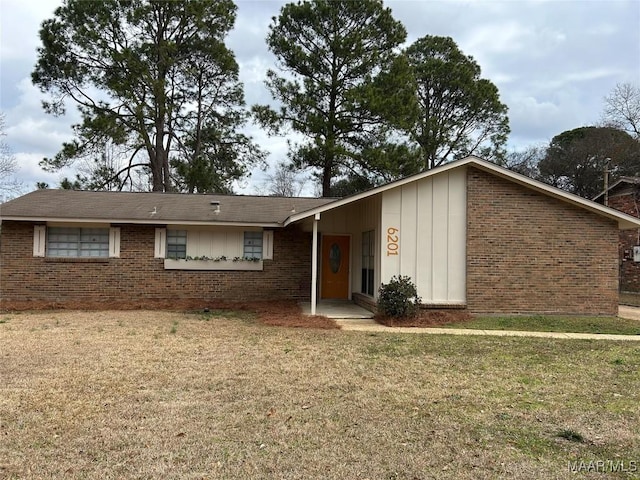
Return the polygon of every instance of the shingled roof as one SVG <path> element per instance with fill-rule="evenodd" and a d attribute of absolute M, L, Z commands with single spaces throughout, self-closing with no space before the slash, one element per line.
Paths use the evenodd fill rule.
<path fill-rule="evenodd" d="M 302 198 L 219 195 L 165 193 L 109 192 L 76 191 L 70 190 L 37 190 L 26 195 L 0 205 L 0 220 L 61 221 L 162 224 L 166 223 L 185 224 L 211 224 L 222 223 L 246 225 L 279 226 L 292 214 L 319 207 L 335 200 L 330 198 Z"/>

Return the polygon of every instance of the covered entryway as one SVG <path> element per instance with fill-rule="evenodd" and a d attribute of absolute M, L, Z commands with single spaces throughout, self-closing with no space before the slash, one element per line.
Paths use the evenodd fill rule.
<path fill-rule="evenodd" d="M 346 235 L 325 235 L 322 237 L 321 264 L 321 299 L 348 299 L 350 279 L 349 275 L 350 263 L 350 237 Z"/>

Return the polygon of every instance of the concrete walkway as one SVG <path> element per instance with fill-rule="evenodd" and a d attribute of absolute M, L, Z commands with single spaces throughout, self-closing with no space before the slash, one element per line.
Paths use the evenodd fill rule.
<path fill-rule="evenodd" d="M 348 300 L 334 300 L 324 299 L 317 302 L 316 314 L 320 316 L 324 316 L 331 319 L 372 319 L 374 315 L 373 313 L 359 306 Z M 307 302 L 305 303 L 300 303 L 303 314 L 310 315 L 311 305 Z"/>
<path fill-rule="evenodd" d="M 625 319 L 640 320 L 640 307 L 634 307 L 630 306 L 620 305 L 619 308 L 619 312 L 618 316 Z"/>
<path fill-rule="evenodd" d="M 380 324 L 371 319 L 336 319 L 336 323 L 344 330 L 355 331 L 381 332 L 392 333 L 412 333 L 435 334 L 462 335 L 479 335 L 502 336 L 571 339 L 590 339 L 607 340 L 630 341 L 640 341 L 640 335 L 591 334 L 587 333 L 530 332 L 526 331 L 500 330 L 457 329 L 441 328 L 397 327 L 388 327 Z M 619 317 L 627 319 L 640 320 L 640 307 L 632 307 L 620 306 L 619 311 Z"/>

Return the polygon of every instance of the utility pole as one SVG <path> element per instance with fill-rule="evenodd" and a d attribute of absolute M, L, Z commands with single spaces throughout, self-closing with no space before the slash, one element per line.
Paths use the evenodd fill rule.
<path fill-rule="evenodd" d="M 609 170 L 611 159 L 612 158 L 605 158 L 604 177 L 604 205 L 608 207 L 609 194 L 608 190 L 609 186 Z"/>

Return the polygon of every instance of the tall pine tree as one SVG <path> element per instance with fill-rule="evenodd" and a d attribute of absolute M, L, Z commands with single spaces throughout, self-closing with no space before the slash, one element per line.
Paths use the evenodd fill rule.
<path fill-rule="evenodd" d="M 406 132 L 418 146 L 421 170 L 429 169 L 452 160 L 474 154 L 501 164 L 505 156 L 504 146 L 510 130 L 508 125 L 507 108 L 500 100 L 497 87 L 490 81 L 480 77 L 481 69 L 472 57 L 463 54 L 451 37 L 425 36 L 415 42 L 404 52 L 412 68 L 416 83 L 416 97 L 420 112 Z"/>
<path fill-rule="evenodd" d="M 42 42 L 31 81 L 53 97 L 45 105 L 46 112 L 62 115 L 68 102 L 76 104 L 83 120 L 74 126 L 75 136 L 55 157 L 42 162 L 43 167 L 54 170 L 71 164 L 79 158 L 95 158 L 98 171 L 104 172 L 99 163 L 106 145 L 115 146 L 124 153 L 123 164 L 107 181 L 122 185 L 128 173 L 137 168 L 149 173 L 153 191 L 166 191 L 176 188 L 191 191 L 228 191 L 232 181 L 245 174 L 248 166 L 263 159 L 262 154 L 248 137 L 237 133 L 249 114 L 244 109 L 243 90 L 238 78 L 238 66 L 233 55 L 223 41 L 235 22 L 236 7 L 232 0 L 169 1 L 157 0 L 104 0 L 100 1 L 66 0 L 42 26 L 40 36 Z"/>
<path fill-rule="evenodd" d="M 258 120 L 276 134 L 287 127 L 303 135 L 302 142 L 291 145 L 290 155 L 295 167 L 314 167 L 321 181 L 323 197 L 331 195 L 333 183 L 338 179 L 366 177 L 398 169 L 397 163 L 384 152 L 396 152 L 395 148 L 386 148 L 392 128 L 403 123 L 413 107 L 413 89 L 408 67 L 403 57 L 396 55 L 397 47 L 406 39 L 406 31 L 380 0 L 341 1 L 337 0 L 314 0 L 286 4 L 270 27 L 267 39 L 268 46 L 277 58 L 280 71 L 268 70 L 266 84 L 273 97 L 281 106 L 276 110 L 268 106 L 254 106 Z"/>

